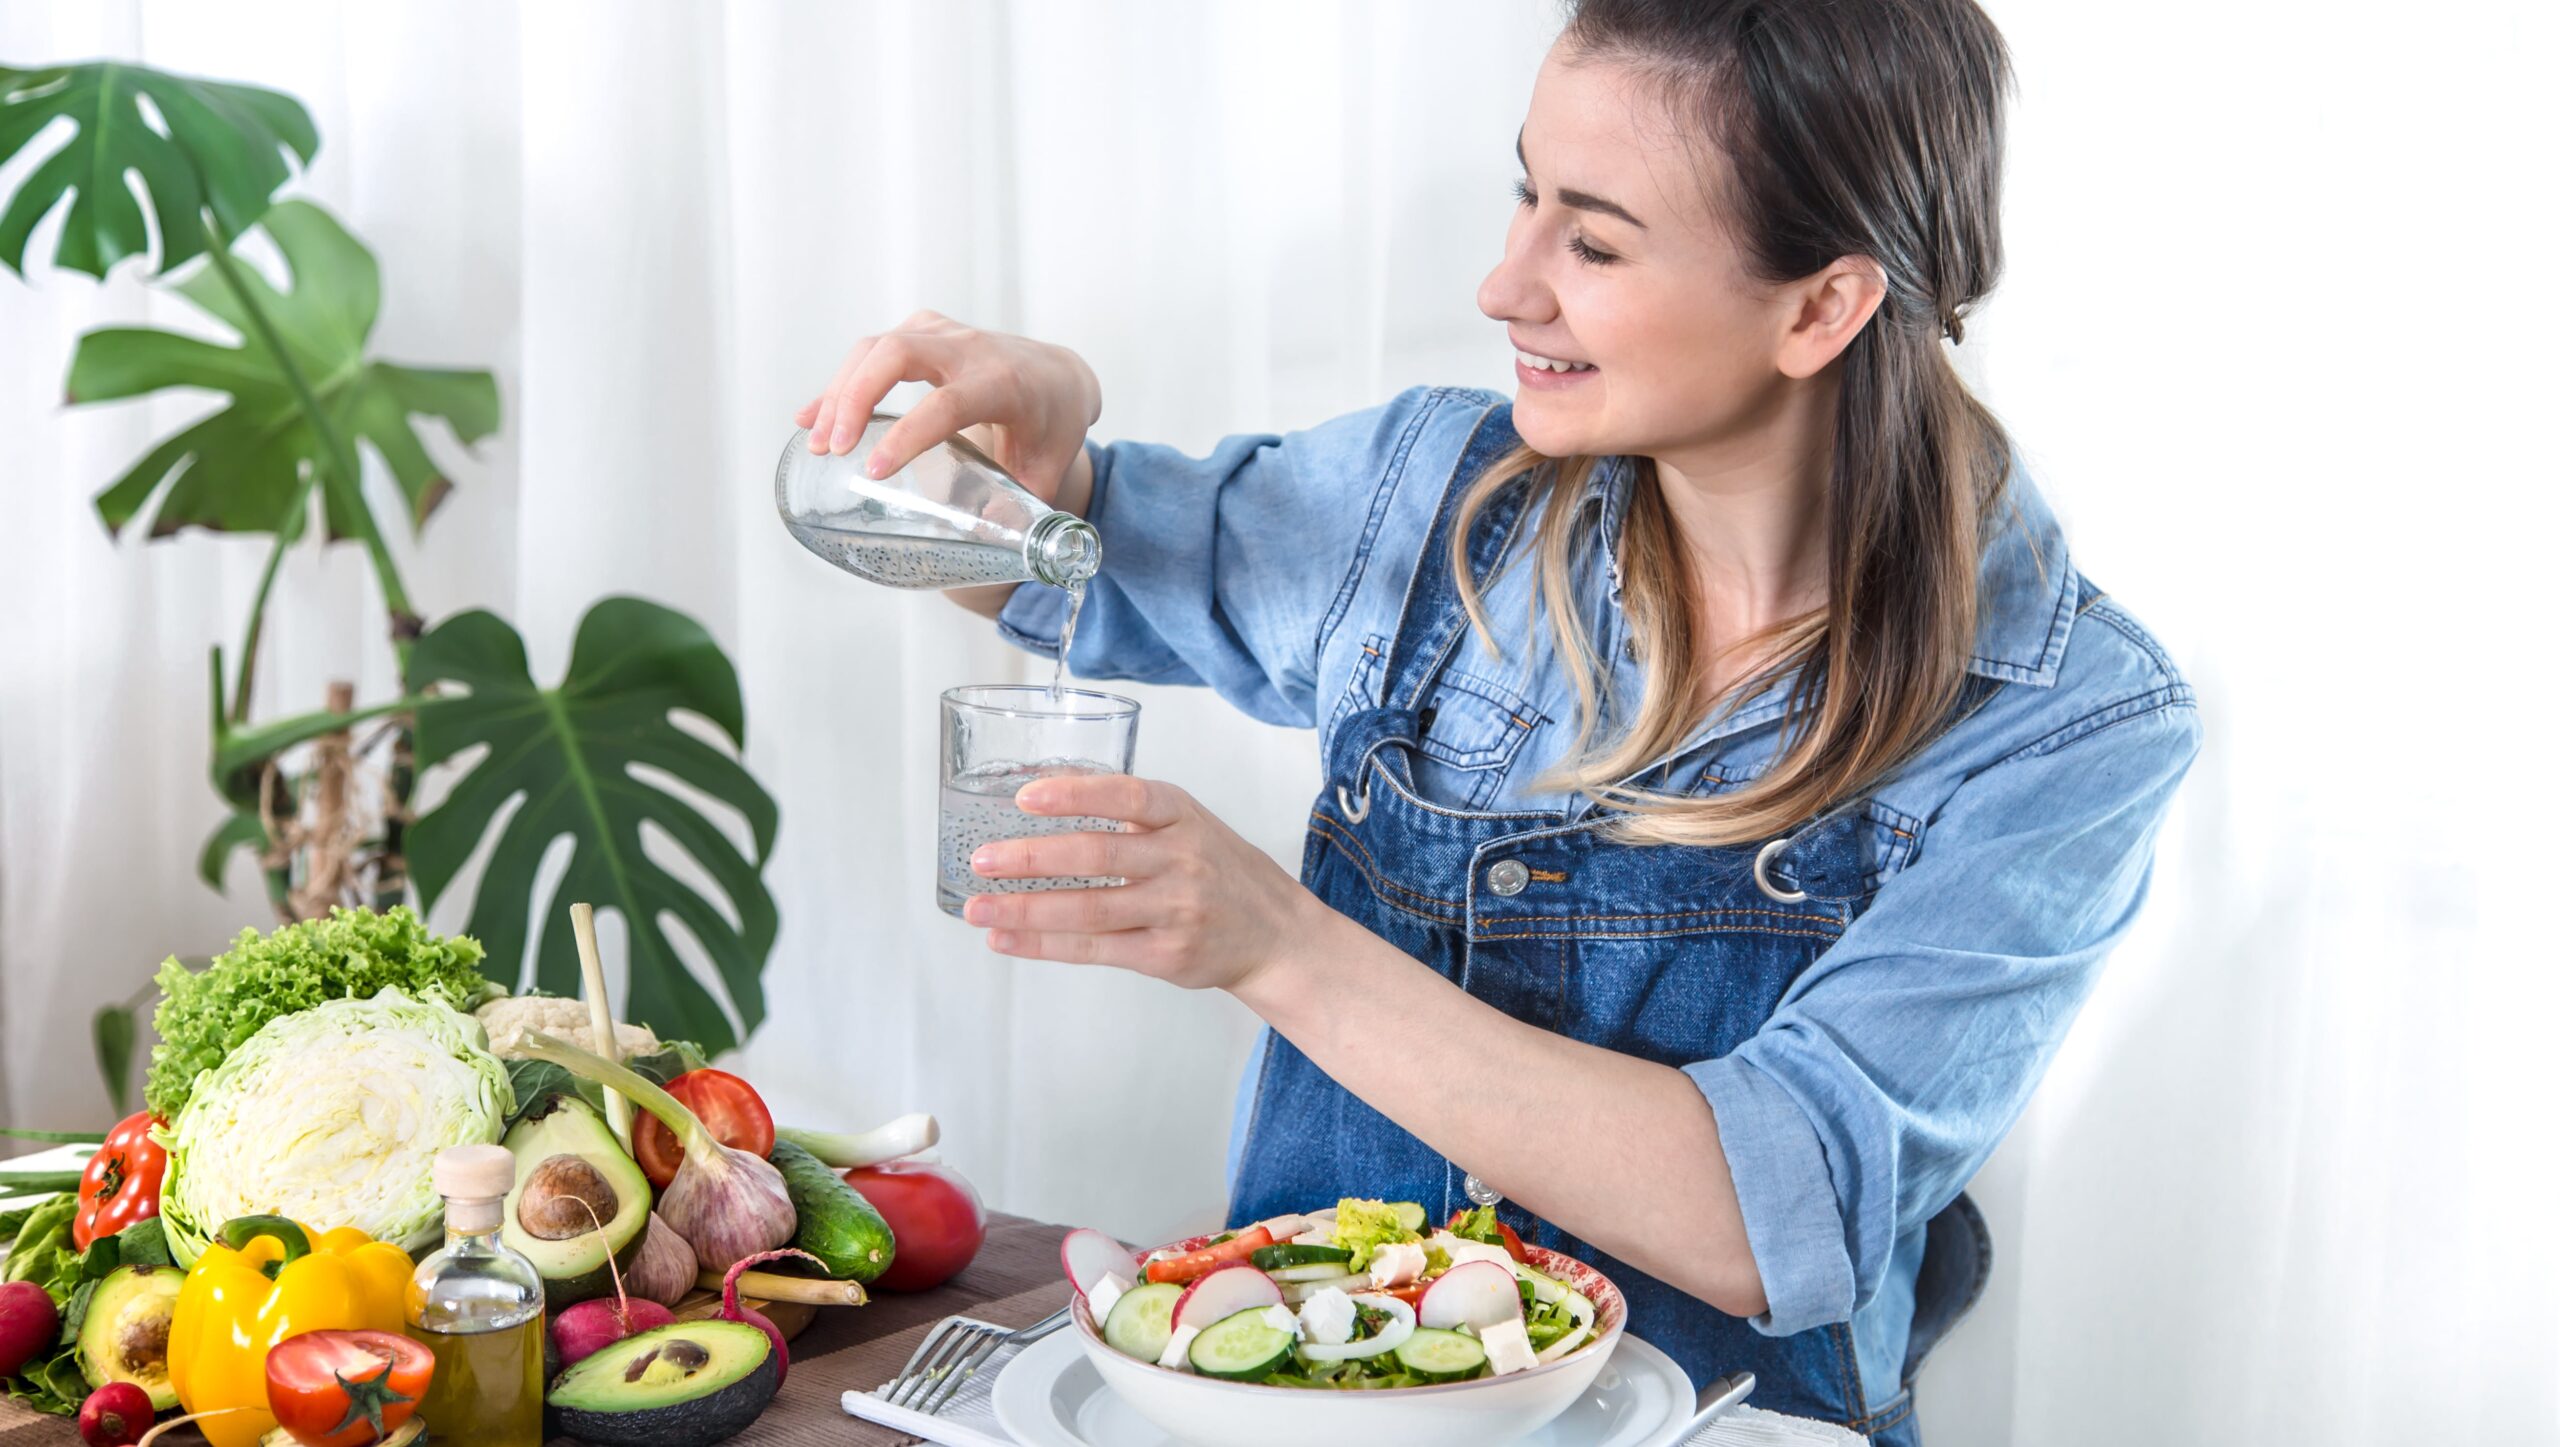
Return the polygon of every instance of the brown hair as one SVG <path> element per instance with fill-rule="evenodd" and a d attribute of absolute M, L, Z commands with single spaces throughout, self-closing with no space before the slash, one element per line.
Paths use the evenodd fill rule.
<path fill-rule="evenodd" d="M 1958 378 L 1940 339 L 1961 340 L 1963 315 L 1991 288 L 2003 263 L 1997 216 L 2007 55 L 1998 31 L 1970 0 L 1580 0 L 1564 35 L 1579 57 L 1634 65 L 1731 163 L 1722 208 L 1757 276 L 1776 284 L 1809 276 L 1844 256 L 1871 258 L 1888 278 L 1882 305 L 1840 356 L 1827 507 L 1828 604 L 1751 640 L 1771 647 L 1771 663 L 1708 705 L 1693 632 L 1694 586 L 1650 464 L 1642 460 L 1618 543 L 1622 594 L 1646 692 L 1624 729 L 1595 742 L 1607 688 L 1572 598 L 1576 508 L 1598 459 L 1545 457 L 1524 446 L 1490 468 L 1460 501 L 1453 541 L 1462 598 L 1479 632 L 1491 637 L 1464 544 L 1482 507 L 1515 482 L 1545 506 L 1532 543 L 1537 597 L 1580 695 L 1576 743 L 1551 781 L 1625 811 L 1610 827 L 1629 842 L 1725 845 L 1772 837 L 1864 793 L 1937 734 L 1956 703 L 1974 643 L 1978 562 L 2010 467 L 2007 435 Z M 1625 782 L 1676 749 L 1710 711 L 1792 667 L 1780 756 L 1748 785 L 1704 798 L 1663 794 Z"/>

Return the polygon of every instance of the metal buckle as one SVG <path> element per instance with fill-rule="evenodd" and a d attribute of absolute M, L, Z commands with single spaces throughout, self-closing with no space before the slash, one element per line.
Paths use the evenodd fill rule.
<path fill-rule="evenodd" d="M 1769 873 L 1770 864 L 1791 844 L 1791 837 L 1781 836 L 1770 841 L 1762 847 L 1755 859 L 1753 871 L 1755 881 L 1764 895 L 1776 902 L 1793 904 L 1805 900 L 1810 896 L 1803 890 L 1782 891 L 1772 883 Z"/>
<path fill-rule="evenodd" d="M 1356 824 L 1364 820 L 1371 807 L 1370 793 L 1365 783 L 1356 806 L 1352 801 L 1343 785 L 1338 784 L 1335 791 L 1338 804 L 1348 822 Z"/>

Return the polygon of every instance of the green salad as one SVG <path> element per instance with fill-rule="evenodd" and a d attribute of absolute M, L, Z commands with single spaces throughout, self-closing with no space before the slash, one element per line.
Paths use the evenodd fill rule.
<path fill-rule="evenodd" d="M 1343 1390 L 1370 1390 L 1444 1384 L 1534 1369 L 1586 1347 L 1600 1334 L 1596 1308 L 1575 1286 L 1535 1267 L 1490 1206 L 1462 1213 L 1445 1228 L 1425 1232 L 1426 1214 L 1418 1204 L 1348 1197 L 1315 1213 L 1277 1217 L 1222 1234 L 1195 1249 L 1158 1251 L 1141 1260 L 1099 1231 L 1077 1231 L 1063 1246 L 1066 1267 L 1105 1343 L 1125 1355 L 1168 1369 L 1272 1386 Z"/>

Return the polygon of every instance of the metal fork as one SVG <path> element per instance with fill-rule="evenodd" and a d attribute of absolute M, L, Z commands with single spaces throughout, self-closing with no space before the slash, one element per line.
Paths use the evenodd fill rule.
<path fill-rule="evenodd" d="M 873 1393 L 886 1403 L 933 1415 L 940 1411 L 975 1370 L 1002 1348 L 1037 1341 L 1067 1323 L 1070 1309 L 1062 1309 L 1019 1331 L 963 1316 L 952 1316 L 935 1325 L 898 1373 Z"/>

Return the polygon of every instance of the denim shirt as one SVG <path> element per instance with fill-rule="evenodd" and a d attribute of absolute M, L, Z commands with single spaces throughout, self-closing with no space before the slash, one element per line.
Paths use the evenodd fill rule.
<path fill-rule="evenodd" d="M 1877 1401 L 1898 1390 L 1927 1221 L 1971 1180 L 2016 1119 L 2145 892 L 2157 828 L 2201 738 L 2193 692 L 2156 641 L 2075 572 L 2056 522 L 2028 476 L 2009 478 L 2009 520 L 1984 551 L 1969 706 L 1931 745 L 1870 793 L 1863 847 L 1873 902 L 1792 985 L 1765 1026 L 1733 1052 L 1684 1067 L 1711 1106 L 1769 1308 L 1751 1324 L 1772 1336 L 1854 1320 L 1860 1375 Z M 1095 446 L 1091 516 L 1105 543 L 1068 662 L 1079 677 L 1210 686 L 1256 719 L 1324 731 L 1366 703 L 1450 467 L 1496 394 L 1419 388 L 1376 407 L 1298 433 L 1230 437 L 1198 460 L 1149 443 Z M 1592 801 L 1538 786 L 1573 743 L 1577 693 L 1532 607 L 1532 570 L 1520 566 L 1489 580 L 1483 598 L 1498 646 L 1470 632 L 1440 677 L 1415 782 L 1448 808 L 1588 811 Z M 1576 601 L 1620 698 L 1637 698 L 1643 681 L 1626 641 L 1615 543 L 1637 470 L 1613 458 L 1572 505 L 1589 543 L 1577 552 Z M 1778 753 L 1788 680 L 1781 678 L 1710 719 L 1643 780 L 1671 792 L 1708 793 L 1748 783 Z M 1054 657 L 1065 595 L 1027 584 L 1007 603 L 998 626 L 1016 644 Z"/>

